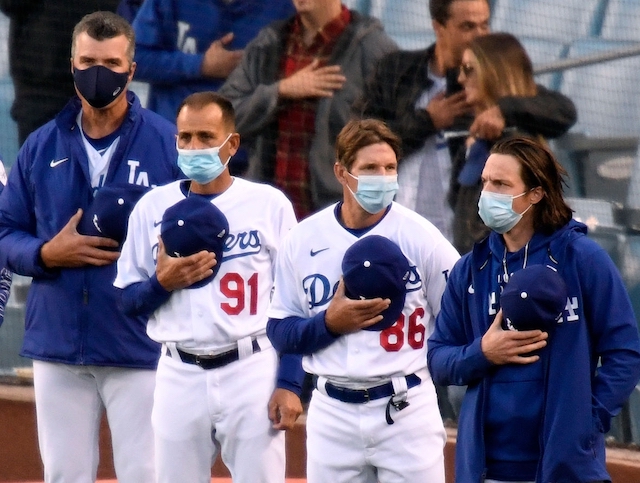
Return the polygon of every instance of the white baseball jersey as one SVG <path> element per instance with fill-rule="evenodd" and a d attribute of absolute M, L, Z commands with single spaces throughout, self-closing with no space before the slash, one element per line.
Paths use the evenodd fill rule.
<path fill-rule="evenodd" d="M 282 192 L 268 185 L 255 183 L 235 177 L 231 186 L 213 199 L 212 203 L 224 213 L 229 223 L 229 230 L 219 271 L 210 283 L 202 287 L 174 291 L 168 301 L 151 315 L 147 327 L 148 336 L 159 342 L 174 342 L 184 349 L 203 349 L 214 352 L 230 350 L 239 339 L 265 333 L 266 311 L 273 284 L 276 255 L 282 238 L 296 223 L 292 205 Z M 117 266 L 118 271 L 114 286 L 121 288 L 147 280 L 155 273 L 158 244 L 162 217 L 166 209 L 186 197 L 180 187 L 182 180 L 156 188 L 144 195 L 136 205 L 130 216 L 127 235 Z"/>
<path fill-rule="evenodd" d="M 426 367 L 426 340 L 432 332 L 449 272 L 459 257 L 455 249 L 431 223 L 414 212 L 393 202 L 391 208 L 382 220 L 363 236 L 376 235 L 385 236 L 397 244 L 409 261 L 412 268 L 403 313 L 394 325 L 380 332 L 363 330 L 340 337 L 327 347 L 302 359 L 305 371 L 336 381 L 365 382 L 413 373 Z M 335 217 L 335 205 L 319 212 L 293 228 L 281 245 L 276 272 L 275 291 L 267 316 L 280 319 L 292 316 L 307 318 L 327 309 L 342 274 L 341 263 L 345 252 L 358 238 L 343 227 Z"/>

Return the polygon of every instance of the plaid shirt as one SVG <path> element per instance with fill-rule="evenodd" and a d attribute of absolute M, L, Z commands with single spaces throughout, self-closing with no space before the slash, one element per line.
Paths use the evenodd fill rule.
<path fill-rule="evenodd" d="M 306 98 L 295 100 L 282 98 L 279 102 L 278 125 L 278 137 L 276 143 L 275 183 L 291 200 L 299 220 L 310 214 L 314 210 L 311 202 L 309 164 L 308 159 L 311 141 L 315 131 L 315 116 L 318 98 Z M 308 65 L 315 59 L 319 59 L 321 67 L 326 65 L 337 40 L 351 20 L 351 12 L 343 5 L 341 14 L 329 22 L 318 32 L 309 46 L 303 43 L 303 28 L 299 15 L 295 20 L 286 43 L 285 52 L 280 64 L 281 78 L 287 78 Z"/>

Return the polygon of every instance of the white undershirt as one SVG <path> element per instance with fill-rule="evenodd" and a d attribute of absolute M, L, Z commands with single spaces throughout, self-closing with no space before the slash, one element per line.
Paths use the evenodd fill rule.
<path fill-rule="evenodd" d="M 89 171 L 91 179 L 91 185 L 94 189 L 103 186 L 112 156 L 119 143 L 120 136 L 116 137 L 109 147 L 100 151 L 96 150 L 87 139 L 83 130 L 81 122 L 82 116 L 82 112 L 81 110 L 76 119 L 82 138 L 89 162 Z"/>

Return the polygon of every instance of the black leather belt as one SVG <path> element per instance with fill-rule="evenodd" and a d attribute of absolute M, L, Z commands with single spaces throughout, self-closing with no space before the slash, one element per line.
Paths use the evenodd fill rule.
<path fill-rule="evenodd" d="M 327 381 L 325 385 L 326 394 L 330 397 L 348 403 L 361 404 L 369 401 L 387 397 L 394 395 L 394 391 L 392 382 L 387 383 L 367 389 L 353 389 L 337 386 Z M 408 388 L 415 387 L 421 383 L 420 377 L 415 374 L 405 376 Z M 315 384 L 317 389 L 317 378 L 315 378 Z"/>
<path fill-rule="evenodd" d="M 239 360 L 239 352 L 237 347 L 229 351 L 215 355 L 198 355 L 185 352 L 176 347 L 176 350 L 181 359 L 184 363 L 197 365 L 206 370 L 219 368 Z M 260 352 L 261 349 L 257 340 L 253 337 L 252 342 L 253 353 Z M 171 351 L 167 348 L 166 355 L 171 356 Z"/>

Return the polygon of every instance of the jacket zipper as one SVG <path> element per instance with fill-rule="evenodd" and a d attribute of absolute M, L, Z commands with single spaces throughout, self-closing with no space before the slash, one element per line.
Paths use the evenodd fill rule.
<path fill-rule="evenodd" d="M 87 335 L 87 321 L 86 308 L 88 307 L 89 295 L 88 290 L 86 287 L 86 279 L 82 291 L 82 302 L 84 306 L 84 310 L 82 310 L 82 320 L 81 325 L 83 330 L 82 331 L 80 342 L 80 364 L 84 364 L 85 362 L 84 356 L 85 342 Z M 86 278 L 86 272 L 85 274 L 85 280 Z"/>

